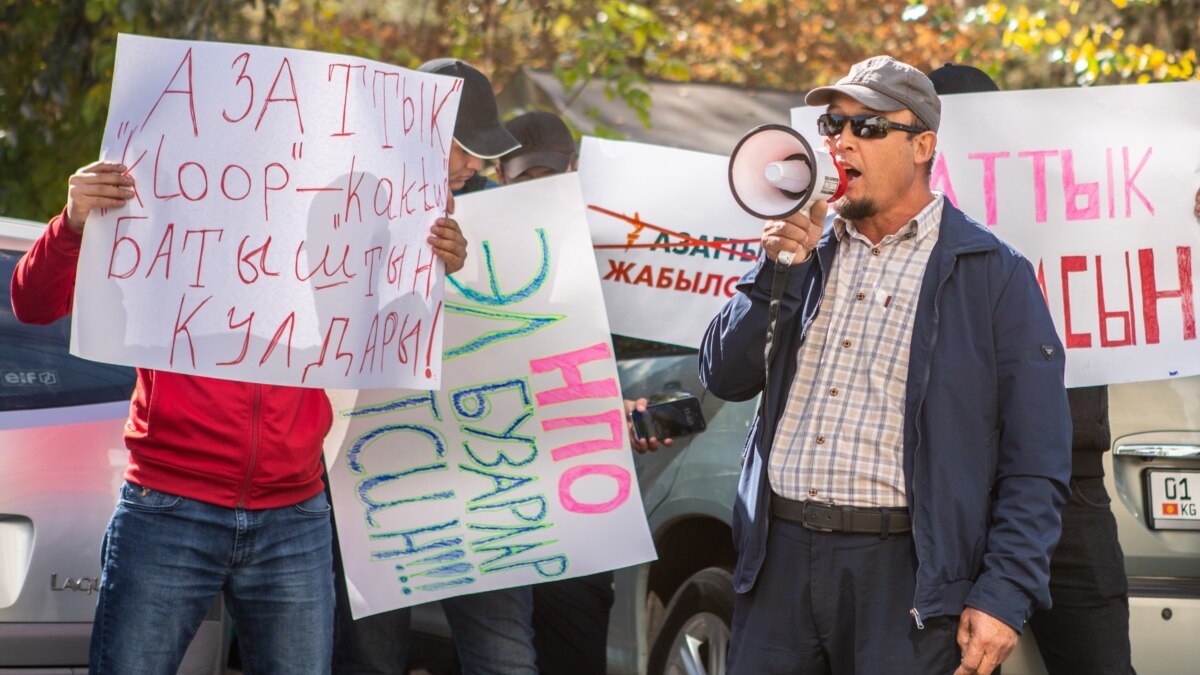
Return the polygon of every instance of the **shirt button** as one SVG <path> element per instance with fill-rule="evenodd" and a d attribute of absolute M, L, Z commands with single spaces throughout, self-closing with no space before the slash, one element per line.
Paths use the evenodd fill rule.
<path fill-rule="evenodd" d="M 844 340 L 843 339 L 842 346 L 844 348 L 850 348 L 852 345 L 852 341 L 848 339 Z"/>
<path fill-rule="evenodd" d="M 810 497 L 814 497 L 818 496 L 818 490 L 814 489 L 810 489 L 809 491 L 809 495 Z"/>
<path fill-rule="evenodd" d="M 835 397 L 839 395 L 839 389 L 835 387 L 829 390 L 829 393 L 831 397 Z"/>
<path fill-rule="evenodd" d="M 819 445 L 823 445 L 825 442 L 825 438 L 822 436 L 818 436 L 816 439 L 816 444 Z"/>
<path fill-rule="evenodd" d="M 860 292 L 856 294 L 856 299 L 857 301 L 861 301 L 865 300 L 866 296 L 864 292 Z"/>
<path fill-rule="evenodd" d="M 880 249 L 876 247 L 872 249 L 871 254 L 874 256 L 879 256 L 880 254 Z"/>

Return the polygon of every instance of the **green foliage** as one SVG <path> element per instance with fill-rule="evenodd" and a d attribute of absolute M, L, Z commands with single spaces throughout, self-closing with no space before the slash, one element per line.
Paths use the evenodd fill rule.
<path fill-rule="evenodd" d="M 379 3 L 353 0 L 0 0 L 1 59 L 12 66 L 0 71 L 0 202 L 4 214 L 43 220 L 63 205 L 68 175 L 97 156 L 106 116 L 118 33 L 267 44 L 350 54 L 410 67 L 430 58 L 452 56 L 468 60 L 491 74 L 494 83 L 501 86 L 522 66 L 554 70 L 568 90 L 601 80 L 608 95 L 626 101 L 645 125 L 650 123 L 646 77 L 688 77 L 682 62 L 662 55 L 661 47 L 669 40 L 664 25 L 647 5 L 626 1 L 474 0 L 466 4 L 450 1 Z M 613 135 L 610 129 L 593 128 L 590 133 Z"/>
<path fill-rule="evenodd" d="M 0 10 L 0 61 L 7 66 L 0 70 L 0 207 L 5 215 L 41 220 L 61 209 L 66 197 L 66 179 L 78 167 L 96 159 L 106 119 L 118 32 L 175 38 L 264 41 L 271 32 L 277 0 L 61 0 L 4 0 Z"/>
<path fill-rule="evenodd" d="M 647 5 L 623 0 L 475 0 L 466 4 L 440 0 L 424 3 L 371 4 L 354 0 L 326 0 L 310 4 L 295 2 L 281 16 L 289 46 L 358 55 L 410 67 L 430 58 L 449 56 L 467 60 L 488 74 L 496 87 L 503 87 L 521 66 L 553 71 L 571 98 L 590 82 L 603 82 L 607 96 L 624 100 L 645 124 L 649 124 L 649 97 L 645 84 L 648 77 L 688 78 L 686 65 L 664 53 L 663 47 L 671 42 L 669 33 L 656 13 Z"/>
<path fill-rule="evenodd" d="M 560 40 L 565 38 L 571 46 L 553 64 L 555 74 L 568 91 L 575 91 L 569 100 L 573 100 L 586 85 L 598 78 L 604 82 L 606 96 L 611 100 L 619 96 L 632 108 L 645 126 L 650 126 L 650 98 L 645 86 L 647 72 L 671 72 L 679 75 L 684 70 L 676 60 L 663 58 L 657 48 L 667 41 L 667 33 L 663 24 L 652 11 L 636 3 L 607 0 L 597 4 L 594 14 L 559 14 L 552 29 Z"/>

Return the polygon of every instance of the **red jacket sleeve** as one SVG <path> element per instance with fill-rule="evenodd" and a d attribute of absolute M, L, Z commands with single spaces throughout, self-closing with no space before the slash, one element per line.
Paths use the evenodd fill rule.
<path fill-rule="evenodd" d="M 51 220 L 47 228 L 20 260 L 14 270 L 10 294 L 14 313 L 21 322 L 37 324 L 48 324 L 70 313 L 72 309 L 77 267 L 82 236 L 65 225 L 65 211 Z"/>

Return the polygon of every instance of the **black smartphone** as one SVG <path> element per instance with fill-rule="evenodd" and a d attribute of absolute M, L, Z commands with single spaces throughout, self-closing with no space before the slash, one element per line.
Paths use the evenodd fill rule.
<path fill-rule="evenodd" d="M 648 404 L 644 414 L 634 410 L 631 414 L 635 438 L 646 440 L 651 437 L 658 439 L 675 438 L 702 431 L 707 427 L 698 397 L 688 394 L 681 394 L 667 400 L 657 401 Z"/>

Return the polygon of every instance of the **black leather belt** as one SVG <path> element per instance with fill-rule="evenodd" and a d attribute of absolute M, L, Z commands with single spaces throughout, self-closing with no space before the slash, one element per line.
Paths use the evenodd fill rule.
<path fill-rule="evenodd" d="M 868 508 L 836 505 L 808 500 L 802 501 L 791 500 L 771 493 L 771 512 L 774 517 L 799 524 L 809 529 L 820 531 L 887 535 L 911 532 L 911 519 L 906 508 Z"/>

